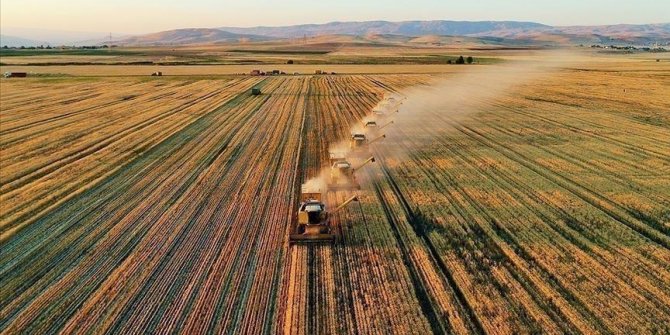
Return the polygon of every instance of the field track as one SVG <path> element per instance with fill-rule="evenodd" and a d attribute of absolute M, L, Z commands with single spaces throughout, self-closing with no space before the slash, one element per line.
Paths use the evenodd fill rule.
<path fill-rule="evenodd" d="M 525 334 L 536 333 L 661 333 L 670 331 L 670 103 L 667 72 L 590 73 L 573 69 L 517 88 L 514 93 L 481 102 L 479 113 L 463 115 L 436 110 L 415 115 L 404 109 L 384 141 L 372 147 L 378 162 L 361 170 L 360 202 L 352 204 L 333 218 L 343 240 L 336 246 L 288 246 L 300 183 L 317 175 L 328 165 L 328 147 L 350 136 L 351 129 L 387 94 L 432 83 L 436 78 L 426 75 L 369 75 L 245 77 L 222 79 L 109 79 L 0 81 L 2 97 L 0 104 L 0 215 L 0 333 L 248 333 L 252 334 L 375 333 Z M 329 207 L 344 201 L 351 192 L 328 192 Z M 265 94 L 253 98 L 248 90 L 260 86 Z"/>

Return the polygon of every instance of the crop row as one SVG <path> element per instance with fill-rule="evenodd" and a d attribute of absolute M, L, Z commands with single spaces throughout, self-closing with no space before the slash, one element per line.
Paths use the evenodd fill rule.
<path fill-rule="evenodd" d="M 306 80 L 296 79 L 265 82 L 262 87 L 269 94 L 253 99 L 245 87 L 240 87 L 231 99 L 210 110 L 129 162 L 89 190 L 67 200 L 3 242 L 1 329 L 7 332 L 19 331 L 42 333 L 60 330 L 67 332 L 139 331 L 211 331 L 229 329 L 254 333 L 275 328 L 272 322 L 258 323 L 262 319 L 272 320 L 283 273 L 283 248 L 292 199 L 286 195 L 294 183 L 300 127 Z"/>
<path fill-rule="evenodd" d="M 668 151 L 667 101 L 640 102 L 641 91 L 615 97 L 608 92 L 629 80 L 654 92 L 668 90 L 648 76 L 599 74 L 610 80 L 585 92 L 567 88 L 566 82 L 592 81 L 591 74 L 573 73 L 547 78 L 539 85 L 520 86 L 514 94 L 474 102 L 480 112 L 469 115 L 448 110 L 412 110 L 412 93 L 384 141 L 372 146 L 377 162 L 360 171 L 359 200 L 334 216 L 332 224 L 341 237 L 335 246 L 289 246 L 287 239 L 293 223 L 300 184 L 327 169 L 329 148 L 345 140 L 386 94 L 429 84 L 433 78 L 411 75 L 274 77 L 265 79 L 189 80 L 36 81 L 2 82 L 0 208 L 2 213 L 0 247 L 0 333 L 289 333 L 294 334 L 331 333 L 652 333 L 670 330 L 670 255 L 668 237 Z M 328 192 L 326 202 L 331 209 L 352 195 L 351 191 Z M 264 94 L 252 97 L 247 90 L 257 84 Z"/>
<path fill-rule="evenodd" d="M 2 216 L 0 227 L 3 239 L 31 223 L 32 219 L 48 212 L 64 201 L 96 184 L 113 173 L 125 162 L 141 155 L 220 105 L 231 99 L 241 90 L 245 90 L 253 84 L 248 80 L 226 82 L 218 81 L 199 82 L 186 85 L 162 85 L 160 90 L 155 90 L 156 83 L 143 83 L 139 85 L 130 85 L 106 94 L 111 88 L 93 84 L 93 91 L 102 92 L 77 104 L 59 104 L 58 99 L 51 105 L 38 106 L 24 116 L 22 104 L 17 106 L 15 111 L 10 103 L 3 115 L 23 115 L 17 122 L 5 121 L 2 131 L 3 170 L 0 179 L 0 209 Z M 137 95 L 135 99 L 129 100 L 122 98 L 129 94 Z M 12 126 L 16 123 L 29 124 L 29 127 Z M 59 116 L 45 118 L 45 114 Z"/>
<path fill-rule="evenodd" d="M 668 266 L 667 224 L 662 223 L 668 200 L 667 183 L 667 127 L 643 125 L 632 119 L 618 116 L 620 124 L 615 127 L 604 115 L 615 113 L 620 103 L 565 107 L 566 100 L 559 106 L 542 101 L 520 99 L 511 94 L 498 103 L 476 102 L 483 107 L 480 113 L 468 116 L 444 110 L 425 111 L 400 120 L 396 133 L 378 147 L 377 154 L 389 173 L 384 177 L 399 185 L 400 197 L 407 199 L 408 207 L 418 210 L 423 217 L 418 234 L 424 233 L 446 266 L 445 277 L 452 277 L 463 294 L 466 306 L 470 307 L 486 332 L 497 333 L 555 332 L 646 333 L 668 331 Z M 543 85 L 542 97 L 561 96 L 559 91 L 551 95 Z M 645 130 L 630 136 L 626 133 L 633 127 Z M 648 184 L 639 176 L 648 176 L 658 183 Z M 519 96 L 538 96 L 528 91 L 522 91 Z M 589 124 L 580 119 L 589 114 Z M 523 90 L 541 90 L 526 86 Z M 398 150 L 405 154 L 398 160 Z"/>

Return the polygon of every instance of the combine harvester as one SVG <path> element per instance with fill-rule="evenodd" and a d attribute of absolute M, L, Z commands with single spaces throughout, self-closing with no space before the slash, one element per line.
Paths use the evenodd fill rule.
<path fill-rule="evenodd" d="M 391 96 L 392 97 L 387 97 L 383 99 L 377 107 L 372 110 L 372 114 L 378 116 L 383 117 L 391 115 L 391 111 L 395 113 L 399 113 L 399 108 L 403 103 L 406 98 L 398 98 Z"/>
<path fill-rule="evenodd" d="M 310 244 L 333 243 L 337 240 L 338 235 L 330 225 L 330 216 L 341 210 L 351 203 L 359 201 L 357 195 L 350 197 L 332 211 L 327 210 L 323 200 L 324 195 L 321 190 L 309 190 L 306 185 L 302 185 L 299 208 L 294 233 L 289 235 L 289 244 Z M 342 153 L 330 153 L 330 160 L 331 166 L 329 183 L 327 185 L 328 191 L 337 191 L 341 190 L 348 191 L 360 189 L 360 185 L 356 182 L 355 172 L 370 163 L 375 162 L 375 158 L 370 154 L 370 145 L 385 138 L 384 134 L 378 136 L 373 139 L 369 140 L 365 133 L 353 133 L 350 139 L 350 154 L 355 159 L 363 160 L 357 167 L 353 167 L 346 155 Z M 390 121 L 380 127 L 376 120 L 367 120 L 364 125 L 368 132 L 377 133 L 382 129 L 394 123 L 394 121 Z M 383 113 L 383 108 L 378 110 Z"/>
<path fill-rule="evenodd" d="M 357 196 L 355 195 L 345 201 L 332 211 L 327 211 L 322 199 L 322 194 L 320 190 L 309 190 L 303 185 L 301 196 L 301 202 L 298 209 L 298 218 L 295 232 L 289 236 L 289 244 L 308 244 L 333 243 L 336 241 L 337 235 L 330 226 L 330 215 L 336 213 L 351 203 L 358 200 Z"/>
<path fill-rule="evenodd" d="M 356 180 L 355 172 L 359 170 L 369 163 L 375 162 L 375 158 L 371 156 L 354 168 L 350 162 L 347 159 L 336 154 L 331 153 L 331 158 L 330 181 L 327 188 L 331 191 L 348 190 L 360 190 L 360 185 Z"/>
<path fill-rule="evenodd" d="M 368 140 L 366 135 L 362 133 L 353 133 L 350 140 L 350 144 L 351 156 L 357 158 L 361 158 L 370 156 L 371 154 L 369 147 L 372 144 L 385 138 L 387 136 L 383 134 L 377 137 L 372 140 Z"/>
<path fill-rule="evenodd" d="M 375 121 L 366 121 L 364 125 L 366 130 L 371 134 L 377 134 L 383 129 L 395 123 L 394 122 L 393 120 L 390 121 L 381 126 Z"/>
<path fill-rule="evenodd" d="M 391 110 L 394 108 L 390 108 L 379 107 L 375 108 L 374 108 L 372 112 L 372 115 L 381 119 L 382 118 L 391 117 L 389 116 L 393 113 L 399 113 L 399 109 L 396 108 L 393 112 L 388 112 L 385 110 Z"/>

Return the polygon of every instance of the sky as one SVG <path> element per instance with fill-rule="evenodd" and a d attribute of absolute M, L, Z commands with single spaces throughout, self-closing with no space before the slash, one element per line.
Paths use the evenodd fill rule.
<path fill-rule="evenodd" d="M 225 26 L 248 27 L 262 25 L 268 26 L 343 21 L 387 20 L 391 21 L 414 20 L 506 20 L 529 21 L 553 25 L 596 25 L 626 23 L 634 24 L 670 22 L 670 0 L 459 0 L 414 0 L 410 1 L 376 0 L 285 0 L 281 1 L 259 0 L 230 1 L 224 0 L 66 0 L 1 0 L 0 5 L 0 33 L 14 27 L 70 31 L 109 32 L 134 34 L 147 33 L 180 28 L 209 28 Z"/>

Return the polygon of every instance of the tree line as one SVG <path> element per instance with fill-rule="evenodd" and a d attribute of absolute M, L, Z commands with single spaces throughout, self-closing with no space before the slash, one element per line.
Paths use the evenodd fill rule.
<path fill-rule="evenodd" d="M 469 56 L 466 58 L 462 57 L 464 56 L 459 56 L 455 61 L 449 60 L 446 62 L 449 64 L 471 64 L 474 62 L 474 58 L 470 56 Z"/>

